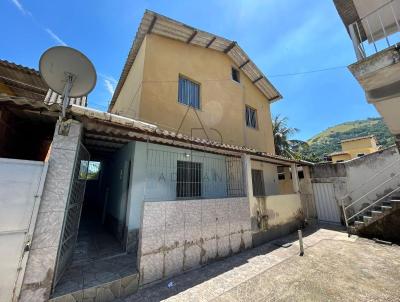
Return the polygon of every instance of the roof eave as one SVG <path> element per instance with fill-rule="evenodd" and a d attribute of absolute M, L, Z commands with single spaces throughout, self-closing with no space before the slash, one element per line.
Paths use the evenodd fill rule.
<path fill-rule="evenodd" d="M 169 38 L 184 42 L 191 45 L 217 50 L 226 53 L 238 66 L 242 66 L 241 69 L 266 98 L 271 102 L 277 101 L 283 97 L 279 92 L 236 42 L 224 38 L 195 28 L 149 10 L 146 10 L 141 21 L 124 66 L 119 80 L 108 109 L 110 113 L 114 105 L 127 78 L 130 70 L 136 58 L 138 52 L 146 35 L 151 34 L 156 34 L 165 36 Z M 168 25 L 174 26 L 182 32 L 176 33 L 173 38 L 170 33 L 162 33 L 160 28 L 163 26 L 158 24 L 160 20 L 168 23 Z M 184 35 L 186 40 L 181 40 Z M 226 47 L 221 49 L 222 46 Z"/>

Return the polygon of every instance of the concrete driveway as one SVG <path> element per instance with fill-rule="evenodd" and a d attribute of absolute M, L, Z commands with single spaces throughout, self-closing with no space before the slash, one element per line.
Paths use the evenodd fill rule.
<path fill-rule="evenodd" d="M 350 238 L 343 232 L 321 228 L 308 230 L 304 239 L 306 249 L 303 257 L 298 256 L 299 247 L 295 235 L 289 236 L 193 271 L 184 274 L 141 290 L 136 294 L 125 299 L 125 301 L 244 301 L 248 302 L 253 301 L 400 301 L 400 246 L 393 246 L 381 245 L 371 241 L 353 236 Z M 278 247 L 287 242 L 293 243 L 289 248 Z M 175 283 L 174 287 L 168 289 L 167 285 L 171 280 Z"/>

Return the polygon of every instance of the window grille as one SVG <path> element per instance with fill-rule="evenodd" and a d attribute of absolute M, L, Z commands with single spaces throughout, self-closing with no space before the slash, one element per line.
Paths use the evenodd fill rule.
<path fill-rule="evenodd" d="M 178 97 L 178 101 L 183 104 L 193 107 L 197 109 L 200 109 L 200 85 L 188 79 L 183 77 L 179 77 Z"/>
<path fill-rule="evenodd" d="M 256 196 L 265 196 L 265 189 L 263 176 L 263 172 L 262 170 L 258 170 L 252 169 L 252 177 L 253 191 L 253 195 Z"/>
<path fill-rule="evenodd" d="M 175 200 L 185 198 L 191 199 L 196 198 L 214 198 L 237 197 L 245 196 L 242 162 L 240 157 L 236 157 L 220 155 L 203 152 L 182 149 L 179 151 L 172 151 L 153 148 L 147 150 L 147 156 L 145 184 L 145 201 L 162 201 Z"/>
<path fill-rule="evenodd" d="M 257 127 L 257 117 L 256 110 L 248 106 L 246 106 L 246 124 L 248 127 L 256 129 Z"/>
<path fill-rule="evenodd" d="M 202 181 L 201 174 L 202 169 L 201 163 L 184 161 L 177 161 L 177 181 L 176 194 L 178 198 L 187 197 L 201 197 L 201 185 Z"/>

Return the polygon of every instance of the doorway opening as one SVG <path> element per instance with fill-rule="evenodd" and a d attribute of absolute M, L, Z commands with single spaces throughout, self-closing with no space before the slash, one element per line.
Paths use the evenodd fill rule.
<path fill-rule="evenodd" d="M 133 153 L 129 144 L 122 145 L 117 148 L 106 148 L 84 142 L 91 159 L 86 158 L 77 160 L 76 167 L 79 171 L 76 175 L 74 181 L 86 183 L 77 232 L 72 255 L 60 278 L 56 279 L 57 283 L 53 294 L 53 298 L 80 291 L 89 288 L 97 287 L 107 283 L 117 282 L 123 278 L 137 275 L 136 262 L 136 251 L 127 250 L 128 242 L 128 217 L 127 213 L 131 176 L 131 165 Z M 64 225 L 64 232 L 68 229 L 68 225 Z M 57 260 L 62 263 L 62 259 Z"/>

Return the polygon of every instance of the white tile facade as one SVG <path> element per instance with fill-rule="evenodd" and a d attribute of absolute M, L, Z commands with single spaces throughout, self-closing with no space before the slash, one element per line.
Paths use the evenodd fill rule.
<path fill-rule="evenodd" d="M 215 259 L 225 257 L 251 247 L 252 242 L 249 203 L 247 197 L 241 198 L 232 198 L 216 199 L 146 202 L 144 204 L 142 226 L 140 232 L 140 244 L 139 251 L 141 284 L 145 284 L 175 275 L 207 263 Z"/>

